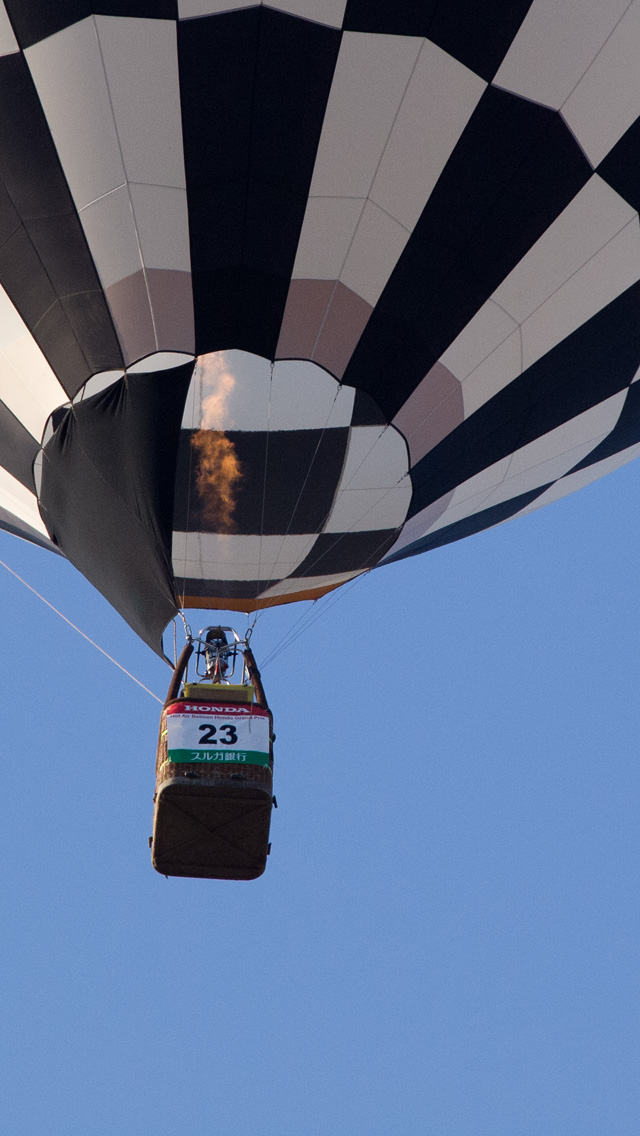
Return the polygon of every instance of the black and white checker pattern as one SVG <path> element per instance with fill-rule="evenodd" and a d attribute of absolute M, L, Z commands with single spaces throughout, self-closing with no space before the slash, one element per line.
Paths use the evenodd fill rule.
<path fill-rule="evenodd" d="M 181 595 L 189 602 L 210 597 L 253 606 L 259 601 L 274 602 L 334 586 L 375 565 L 392 544 L 405 519 L 411 499 L 406 443 L 400 432 L 380 421 L 379 411 L 355 398 L 355 389 L 340 385 L 327 373 L 311 362 L 279 361 L 272 368 L 268 360 L 236 350 L 203 357 L 196 364 L 183 419 L 176 477 L 172 566 Z M 231 531 L 221 531 L 217 518 L 208 515 L 208 495 L 199 489 L 199 457 L 193 446 L 194 434 L 202 429 L 224 434 L 241 469 L 235 489 Z"/>
<path fill-rule="evenodd" d="M 541 506 L 635 457 L 640 441 L 638 399 L 640 268 L 640 0 L 486 0 L 424 0 L 63 0 L 4 0 L 0 5 L 0 526 L 48 546 L 53 518 L 41 519 L 32 469 L 46 422 L 57 406 L 85 400 L 119 379 L 221 354 L 243 356 L 233 420 L 220 419 L 242 467 L 232 531 L 210 532 L 185 463 L 192 450 L 188 434 L 203 427 L 186 406 L 178 449 L 173 534 L 162 556 L 175 572 L 163 591 L 209 601 L 285 598 L 322 589 L 380 560 L 407 557 Z M 274 358 L 279 383 L 290 367 L 289 395 L 270 419 L 264 372 Z M 332 399 L 341 382 L 331 421 L 323 397 Z M 405 439 L 403 465 L 393 446 Z M 295 413 L 294 387 L 305 394 Z"/>

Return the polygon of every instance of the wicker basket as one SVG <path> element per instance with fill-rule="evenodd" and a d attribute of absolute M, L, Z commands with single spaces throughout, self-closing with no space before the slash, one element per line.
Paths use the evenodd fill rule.
<path fill-rule="evenodd" d="M 269 766 L 249 765 L 209 765 L 179 764 L 167 761 L 166 705 L 162 713 L 156 765 L 156 785 L 152 859 L 154 868 L 163 875 L 240 880 L 256 878 L 264 872 L 269 848 L 269 833 L 272 805 L 272 751 Z M 167 704 L 188 703 L 188 699 L 180 698 Z"/>

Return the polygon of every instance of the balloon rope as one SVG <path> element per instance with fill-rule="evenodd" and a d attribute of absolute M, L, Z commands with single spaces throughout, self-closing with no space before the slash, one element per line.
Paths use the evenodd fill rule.
<path fill-rule="evenodd" d="M 273 375 L 276 360 L 272 359 L 270 365 L 270 375 L 269 398 L 265 452 L 265 460 L 263 478 L 260 537 L 258 569 L 256 591 L 256 598 L 259 593 L 261 576 L 261 565 L 263 542 L 265 509 L 266 499 L 267 477 L 269 449 L 270 431 L 270 425 L 272 405 Z M 252 632 L 258 617 L 258 612 L 257 611 L 250 629 Z"/>
<path fill-rule="evenodd" d="M 312 606 L 298 619 L 284 636 L 279 640 L 271 651 L 261 663 L 262 671 L 273 662 L 282 652 L 286 650 L 332 607 L 369 574 L 369 569 L 359 574 L 346 585 L 342 585 L 313 602 Z M 308 617 L 306 622 L 294 633 L 296 628 L 301 621 L 303 617 Z"/>
<path fill-rule="evenodd" d="M 262 669 L 271 664 L 276 657 L 283 651 L 287 649 L 319 619 L 357 584 L 370 574 L 372 569 L 361 566 L 356 576 L 347 584 L 340 585 L 313 602 L 298 618 L 294 623 L 275 645 L 261 664 Z M 386 545 L 386 538 L 374 551 L 367 556 L 367 560 L 374 557 Z"/>
<path fill-rule="evenodd" d="M 97 650 L 157 701 L 162 705 L 163 700 L 147 687 L 78 627 L 33 587 L 0 559 L 0 565 L 4 568 L 38 598 Z"/>

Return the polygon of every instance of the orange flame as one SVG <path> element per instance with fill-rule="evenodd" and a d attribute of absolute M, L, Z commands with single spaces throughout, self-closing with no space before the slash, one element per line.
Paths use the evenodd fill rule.
<path fill-rule="evenodd" d="M 197 490 L 203 503 L 204 517 L 215 526 L 215 532 L 228 533 L 235 531 L 234 512 L 237 501 L 238 483 L 242 475 L 241 465 L 239 461 L 233 444 L 223 431 L 200 429 L 192 437 L 191 442 L 198 463 L 196 475 Z"/>

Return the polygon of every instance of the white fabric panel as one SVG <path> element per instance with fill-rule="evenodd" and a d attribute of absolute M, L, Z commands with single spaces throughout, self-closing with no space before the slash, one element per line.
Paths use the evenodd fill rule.
<path fill-rule="evenodd" d="M 317 155 L 310 192 L 311 196 L 367 197 L 423 41 L 414 37 L 348 32 L 343 35 Z"/>
<path fill-rule="evenodd" d="M 186 353 L 178 352 L 167 352 L 161 351 L 152 353 L 133 365 L 127 368 L 128 374 L 137 374 L 153 372 L 177 367 L 194 360 L 194 356 Z"/>
<path fill-rule="evenodd" d="M 386 490 L 374 489 L 346 490 L 339 493 L 323 532 L 358 532 L 399 528 L 404 521 L 411 501 L 412 489 L 409 483 Z"/>
<path fill-rule="evenodd" d="M 36 489 L 37 496 L 40 497 L 42 485 L 42 473 L 44 458 L 43 449 L 40 449 L 37 453 L 33 463 L 33 477 Z"/>
<path fill-rule="evenodd" d="M 270 430 L 317 429 L 342 427 L 350 425 L 356 388 L 341 386 L 325 371 L 311 362 L 294 360 L 282 360 L 274 365 L 270 423 Z"/>
<path fill-rule="evenodd" d="M 336 71 L 293 274 L 294 278 L 339 279 L 369 303 L 375 305 L 449 157 L 487 84 L 431 42 L 402 37 L 366 36 L 347 33 L 343 38 L 343 50 L 337 67 L 355 66 L 353 77 Z M 369 117 L 372 96 L 377 114 L 372 128 Z M 363 199 L 370 193 L 371 202 L 363 209 Z M 399 66 L 397 77 L 389 68 Z"/>
<path fill-rule="evenodd" d="M 112 370 L 99 373 L 93 376 L 87 381 L 74 398 L 74 403 L 82 401 L 108 388 L 123 377 L 125 371 L 119 370 Z"/>
<path fill-rule="evenodd" d="M 259 6 L 260 0 L 178 0 L 178 14 L 180 19 L 185 19 Z"/>
<path fill-rule="evenodd" d="M 534 511 L 544 506 L 562 498 L 588 485 L 640 456 L 640 442 L 635 445 L 559 480 L 538 498 L 524 509 L 513 516 L 518 517 Z"/>
<path fill-rule="evenodd" d="M 551 269 L 546 285 L 550 292 L 549 296 L 522 324 L 521 330 L 512 334 L 462 382 L 465 417 L 470 414 L 624 291 L 640 279 L 640 228 L 636 214 L 631 209 L 631 220 L 567 279 L 565 283 L 553 290 L 555 270 L 559 276 L 563 258 L 558 258 L 554 269 L 552 243 L 544 238 L 494 294 L 516 310 L 526 310 L 528 304 L 527 293 L 529 281 L 533 303 L 540 295 L 545 274 Z M 608 224 L 612 227 L 620 222 L 626 213 L 625 204 L 615 193 L 612 198 L 604 192 L 603 183 L 596 184 L 590 191 L 591 199 L 584 215 L 584 232 L 589 243 L 597 239 L 590 231 L 590 219 L 598 232 L 597 210 L 591 208 L 599 200 L 613 206 L 606 217 L 600 218 L 599 239 Z M 441 360 L 453 371 L 450 348 Z M 580 259 L 579 243 L 574 243 L 573 260 Z M 563 272 L 572 267 L 570 260 L 564 259 Z M 562 230 L 556 232 L 556 244 L 561 245 Z M 545 247 L 548 252 L 548 263 L 545 257 Z"/>
<path fill-rule="evenodd" d="M 501 306 L 490 299 L 483 305 L 441 357 L 440 361 L 457 378 L 462 381 L 502 343 L 517 330 L 517 321 L 507 314 Z"/>
<path fill-rule="evenodd" d="M 265 358 L 241 351 L 225 351 L 198 357 L 185 404 L 182 421 L 182 429 L 199 429 L 203 427 L 216 430 L 264 430 L 268 428 L 269 418 L 269 408 L 270 364 Z"/>
<path fill-rule="evenodd" d="M 422 45 L 418 59 L 402 101 L 373 183 L 370 197 L 409 230 L 413 229 L 452 152 L 487 86 L 486 82 L 427 39 Z"/>
<path fill-rule="evenodd" d="M 4 2 L 0 0 L 0 56 L 12 54 L 18 51 L 19 47 L 8 16 Z"/>
<path fill-rule="evenodd" d="M 334 505 L 325 527 L 326 532 L 363 531 L 398 527 L 403 523 L 411 501 L 412 489 L 407 470 L 408 463 L 406 445 L 401 435 L 391 427 L 355 427 L 351 428 L 346 459 Z"/>
<path fill-rule="evenodd" d="M 508 455 L 457 486 L 451 498 L 450 507 L 451 509 L 469 501 L 474 501 L 480 496 L 483 500 L 498 484 L 501 484 L 508 471 L 512 455 Z M 451 523 L 445 519 L 444 524 Z M 442 527 L 438 523 L 435 527 Z M 447 509 L 447 515 L 451 510 Z"/>
<path fill-rule="evenodd" d="M 113 117 L 94 17 L 89 17 L 26 49 L 25 55 L 76 205 L 78 210 L 124 183 L 125 172 Z M 60 82 L 60 75 L 65 75 L 65 82 Z"/>
<path fill-rule="evenodd" d="M 387 552 L 380 563 L 384 564 L 389 558 L 424 537 L 446 509 L 453 494 L 450 490 L 448 493 L 406 521 L 395 543 Z"/>
<path fill-rule="evenodd" d="M 556 109 L 561 107 L 594 59 L 628 7 L 630 0 L 545 0 L 534 1 L 494 79 L 494 85 Z"/>
<path fill-rule="evenodd" d="M 80 218 L 102 283 L 105 288 L 143 268 L 131 204 L 129 188 L 125 185 L 100 198 L 81 211 Z"/>
<path fill-rule="evenodd" d="M 430 535 L 460 521 L 465 520 L 481 511 L 486 507 L 486 503 L 491 495 L 491 488 L 480 491 L 456 504 L 451 504 L 436 522 L 430 526 L 428 531 Z"/>
<path fill-rule="evenodd" d="M 406 444 L 401 434 L 392 427 L 369 426 L 367 427 L 353 427 L 350 432 L 346 461 L 340 481 L 339 490 L 351 489 L 390 488 L 407 474 L 408 464 Z"/>
<path fill-rule="evenodd" d="M 277 579 L 290 574 L 305 557 L 316 537 L 308 534 L 297 535 L 247 535 L 174 532 L 172 556 L 175 578 L 186 576 L 199 579 L 261 580 Z"/>
<path fill-rule="evenodd" d="M 576 447 L 588 446 L 583 457 L 604 437 L 612 431 L 618 421 L 627 396 L 626 388 L 613 396 L 571 419 L 550 432 L 513 453 L 508 472 L 508 479 L 518 476 L 532 467 L 575 451 Z M 566 468 L 570 468 L 583 458 L 579 456 Z"/>
<path fill-rule="evenodd" d="M 502 459 L 456 488 L 448 509 L 431 528 L 431 532 L 560 478 L 589 454 L 602 439 L 610 433 L 618 420 L 627 396 L 626 389 Z"/>
<path fill-rule="evenodd" d="M 147 268 L 171 269 L 189 272 L 191 268 L 186 190 L 157 185 L 131 184 L 130 189 L 131 201 L 144 264 Z"/>
<path fill-rule="evenodd" d="M 355 394 L 354 387 L 340 387 L 334 378 L 313 362 L 294 360 L 277 361 L 271 382 L 269 360 L 237 349 L 200 357 L 190 386 L 181 426 L 186 429 L 244 430 L 267 431 L 343 427 L 350 424 Z"/>
<path fill-rule="evenodd" d="M 562 114 L 594 167 L 603 159 L 640 113 L 640 69 L 638 62 L 640 51 L 640 0 L 634 0 L 617 24 L 584 76 L 563 105 Z"/>
<path fill-rule="evenodd" d="M 304 591 L 309 591 L 321 588 L 328 588 L 337 586 L 361 574 L 360 570 L 346 573 L 312 577 L 300 577 L 283 580 L 267 589 L 261 595 L 259 599 L 289 595 Z"/>
<path fill-rule="evenodd" d="M 5 291 L 0 286 L 0 398 L 31 434 L 40 442 L 47 418 L 54 409 L 66 402 L 68 397 Z"/>
<path fill-rule="evenodd" d="M 185 188 L 177 51 L 176 25 L 173 21 L 123 17 L 96 16 L 95 21 L 120 145 L 128 181 Z"/>
<path fill-rule="evenodd" d="M 308 200 L 292 275 L 293 279 L 319 279 L 334 280 L 338 279 L 363 210 L 364 201 L 358 198 L 312 197 Z"/>
<path fill-rule="evenodd" d="M 594 175 L 545 232 L 495 291 L 492 298 L 520 324 L 527 318 L 629 223 L 637 214 L 633 207 L 598 176 Z"/>
<path fill-rule="evenodd" d="M 7 294 L 0 284 L 0 351 L 4 351 L 4 349 L 27 334 L 28 330 L 23 320 Z M 60 400 L 65 401 L 66 395 Z"/>
<path fill-rule="evenodd" d="M 523 365 L 525 369 L 550 350 L 629 287 L 640 279 L 640 227 L 636 216 L 632 221 L 540 307 L 522 324 Z"/>
<path fill-rule="evenodd" d="M 33 46 L 25 53 L 104 288 L 116 283 L 143 267 L 140 249 L 148 267 L 190 271 L 190 256 L 179 94 L 176 29 L 173 21 L 98 16 L 85 19 Z M 61 84 L 60 73 L 68 77 Z"/>
<path fill-rule="evenodd" d="M 34 339 L 25 329 L 25 335 L 0 350 L 0 398 L 38 442 L 41 438 L 45 424 L 52 411 L 67 401 L 68 396 L 57 380 L 51 368 Z"/>
<path fill-rule="evenodd" d="M 152 353 L 126 369 L 128 374 L 142 374 L 160 371 L 177 367 L 192 361 L 194 357 L 185 353 L 177 352 L 160 352 Z M 79 402 L 106 389 L 122 378 L 124 374 L 124 370 L 110 370 L 95 374 L 87 381 L 74 398 L 73 402 Z"/>
<path fill-rule="evenodd" d="M 370 304 L 375 306 L 408 241 L 410 233 L 389 215 L 371 202 L 367 200 L 340 277 L 341 282 Z"/>
<path fill-rule="evenodd" d="M 462 386 L 464 413 L 465 418 L 472 414 L 481 406 L 511 382 L 522 370 L 522 331 L 518 328 L 463 381 Z"/>
<path fill-rule="evenodd" d="M 507 478 L 484 502 L 482 508 L 486 509 L 502 503 L 561 478 L 572 468 L 586 457 L 590 451 L 603 437 L 593 440 L 583 444 L 555 458 L 539 464 L 516 476 Z"/>
<path fill-rule="evenodd" d="M 0 467 L 0 506 L 29 525 L 43 536 L 48 537 L 46 528 L 40 516 L 35 495 L 28 490 L 4 468 Z"/>

